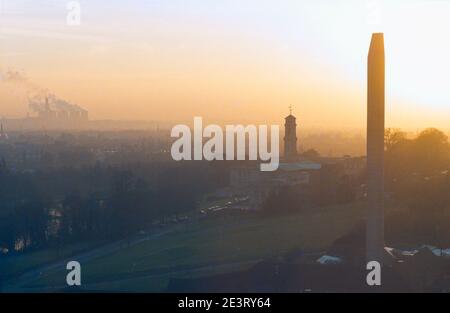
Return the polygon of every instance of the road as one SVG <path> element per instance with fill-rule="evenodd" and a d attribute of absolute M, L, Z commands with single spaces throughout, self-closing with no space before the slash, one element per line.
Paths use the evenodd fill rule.
<path fill-rule="evenodd" d="M 38 280 L 42 275 L 44 273 L 54 270 L 59 270 L 64 269 L 69 261 L 77 261 L 82 264 L 97 258 L 103 257 L 117 252 L 123 249 L 134 246 L 146 241 L 156 239 L 161 236 L 171 233 L 183 226 L 184 222 L 182 222 L 160 231 L 136 236 L 111 243 L 109 243 L 86 252 L 48 264 L 26 272 L 15 278 L 5 282 L 3 289 L 4 292 L 16 292 L 39 291 L 45 291 L 41 289 L 29 288 L 25 287 L 32 282 Z M 238 200 L 231 201 L 223 206 L 216 206 L 206 210 L 206 212 L 226 209 L 243 201 L 238 199 Z M 206 270 L 210 267 L 224 266 L 233 265 L 233 262 L 224 264 L 201 266 L 195 269 L 191 269 L 182 271 L 184 273 L 188 271 Z M 195 222 L 202 217 L 196 214 L 189 217 L 186 221 L 190 223 Z M 147 277 L 159 276 L 155 274 L 152 274 Z M 173 274 L 181 273 L 177 269 Z M 164 273 L 165 276 L 172 273 Z M 55 290 L 55 287 L 51 287 L 51 290 Z M 63 289 L 65 286 L 61 286 Z"/>
<path fill-rule="evenodd" d="M 3 288 L 3 292 L 20 292 L 26 290 L 25 286 L 31 282 L 39 279 L 42 274 L 49 271 L 65 268 L 67 263 L 70 261 L 75 260 L 81 263 L 85 263 L 93 259 L 112 254 L 126 248 L 128 248 L 149 240 L 155 239 L 159 237 L 177 230 L 177 227 L 173 227 L 169 229 L 155 233 L 143 235 L 130 239 L 125 239 L 112 243 L 101 246 L 87 252 L 84 252 L 74 256 L 34 269 L 6 282 Z"/>

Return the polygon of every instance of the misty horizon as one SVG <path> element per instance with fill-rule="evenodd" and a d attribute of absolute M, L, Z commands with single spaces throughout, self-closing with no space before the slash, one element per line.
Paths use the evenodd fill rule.
<path fill-rule="evenodd" d="M 383 3 L 372 12 L 358 1 L 347 1 L 329 4 L 284 0 L 275 7 L 255 1 L 239 4 L 239 11 L 236 3 L 217 3 L 221 10 L 195 1 L 189 6 L 177 6 L 158 1 L 143 5 L 137 1 L 111 5 L 111 10 L 119 18 L 115 20 L 102 16 L 100 3 L 88 2 L 83 4 L 87 16 L 79 26 L 66 26 L 64 1 L 43 2 L 41 9 L 35 5 L 7 0 L 3 2 L 0 57 L 0 69 L 14 73 L 12 81 L 0 81 L 1 115 L 7 118 L 21 118 L 33 113 L 28 104 L 29 91 L 17 85 L 19 73 L 26 78 L 28 86 L 45 90 L 62 100 L 87 110 L 92 120 L 137 120 L 184 123 L 197 115 L 214 122 L 277 122 L 292 103 L 304 127 L 326 126 L 332 128 L 348 127 L 363 128 L 365 116 L 364 50 L 369 41 L 369 34 L 376 30 L 384 30 L 388 49 L 389 79 L 387 83 L 387 101 L 390 105 L 386 118 L 387 126 L 411 130 L 424 129 L 428 127 L 447 128 L 450 117 L 448 102 L 450 98 L 445 83 L 450 64 L 447 57 L 450 46 L 439 38 L 448 37 L 448 20 L 444 13 L 450 9 L 447 2 Z M 415 75 L 410 75 L 411 66 L 416 66 Z M 196 9 L 203 13 L 202 18 L 196 14 Z M 125 28 L 131 22 L 133 27 Z"/>
<path fill-rule="evenodd" d="M 404 0 L 213 0 L 69 0 L 0 0 L 0 299 L 4 293 L 110 293 L 118 300 L 121 293 L 141 293 L 149 307 L 161 303 L 167 308 L 202 311 L 244 309 L 279 309 L 281 303 L 297 310 L 303 303 L 309 293 L 450 293 L 450 57 L 450 1 Z M 149 294 L 168 293 L 163 298 Z"/>

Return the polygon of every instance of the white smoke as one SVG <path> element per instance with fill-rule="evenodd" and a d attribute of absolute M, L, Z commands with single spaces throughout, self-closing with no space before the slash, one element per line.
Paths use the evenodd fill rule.
<path fill-rule="evenodd" d="M 20 90 L 25 94 L 26 100 L 29 107 L 32 111 L 38 114 L 44 112 L 50 111 L 59 112 L 66 112 L 67 114 L 76 113 L 87 113 L 87 111 L 75 104 L 73 104 L 57 96 L 49 91 L 49 90 L 31 82 L 23 72 L 16 70 L 9 69 L 4 71 L 0 68 L 0 83 L 8 86 L 14 94 L 18 95 Z"/>
<path fill-rule="evenodd" d="M 30 96 L 29 101 L 29 107 L 36 113 L 49 111 L 64 112 L 70 113 L 75 112 L 81 113 L 82 112 L 87 112 L 82 108 L 75 104 L 70 103 L 60 98 L 53 94 L 49 93 L 41 93 L 36 95 Z"/>

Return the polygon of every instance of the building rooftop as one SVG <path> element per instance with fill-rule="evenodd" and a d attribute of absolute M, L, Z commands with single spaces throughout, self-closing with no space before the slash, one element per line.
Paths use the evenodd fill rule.
<path fill-rule="evenodd" d="M 291 119 L 296 119 L 296 117 L 291 114 L 289 115 L 285 118 L 286 120 Z"/>
<path fill-rule="evenodd" d="M 279 169 L 281 170 L 288 171 L 307 170 L 320 170 L 323 166 L 319 163 L 312 162 L 308 161 L 302 161 L 302 162 L 282 163 L 279 164 Z"/>

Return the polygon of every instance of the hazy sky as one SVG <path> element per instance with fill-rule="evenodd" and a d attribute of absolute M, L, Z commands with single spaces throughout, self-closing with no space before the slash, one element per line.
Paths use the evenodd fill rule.
<path fill-rule="evenodd" d="M 29 80 L 89 110 L 91 118 L 134 119 L 189 121 L 195 116 L 203 116 L 206 122 L 279 122 L 288 111 L 289 104 L 293 105 L 300 124 L 307 126 L 336 127 L 361 127 L 365 126 L 366 60 L 372 31 L 385 31 L 387 71 L 387 124 L 391 126 L 415 129 L 431 126 L 449 128 L 450 114 L 450 1 L 380 1 L 218 0 L 130 0 L 81 0 L 81 26 L 69 26 L 66 22 L 68 1 L 48 0 L 0 0 L 0 68 L 4 71 L 11 69 L 23 71 Z M 13 117 L 24 116 L 29 109 L 20 88 L 3 82 L 0 87 L 0 116 Z"/>

